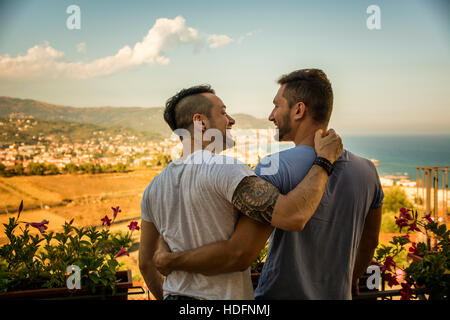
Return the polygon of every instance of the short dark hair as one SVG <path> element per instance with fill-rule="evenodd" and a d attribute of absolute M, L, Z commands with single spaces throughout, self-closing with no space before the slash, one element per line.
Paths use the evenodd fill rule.
<path fill-rule="evenodd" d="M 307 107 L 314 121 L 318 123 L 328 123 L 331 116 L 333 104 L 333 97 L 332 86 L 325 73 L 319 69 L 301 69 L 280 77 L 278 84 L 282 85 L 286 84 L 283 95 L 287 100 L 290 107 L 299 102 L 303 102 Z"/>
<path fill-rule="evenodd" d="M 199 86 L 194 86 L 189 88 L 183 89 L 167 100 L 164 112 L 164 119 L 173 131 L 177 129 L 188 129 L 193 124 L 192 119 L 195 113 L 205 114 L 209 118 L 211 114 L 211 110 L 212 102 L 206 97 L 200 94 L 205 93 L 210 93 L 215 94 L 215 92 L 210 85 L 201 85 Z"/>

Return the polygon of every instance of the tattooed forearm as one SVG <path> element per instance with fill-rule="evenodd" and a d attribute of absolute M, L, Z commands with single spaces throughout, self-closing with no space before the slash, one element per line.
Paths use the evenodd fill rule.
<path fill-rule="evenodd" d="M 247 177 L 242 180 L 234 192 L 232 200 L 233 205 L 242 213 L 255 220 L 270 224 L 275 205 L 280 194 L 277 188 L 263 179 L 253 176 L 251 177 Z"/>

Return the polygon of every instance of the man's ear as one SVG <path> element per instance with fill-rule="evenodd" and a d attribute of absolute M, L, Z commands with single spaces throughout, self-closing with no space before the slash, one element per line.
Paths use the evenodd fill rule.
<path fill-rule="evenodd" d="M 206 117 L 202 114 L 196 113 L 195 115 L 194 113 L 193 119 L 194 127 L 198 125 L 199 127 L 201 124 L 201 128 L 202 132 L 205 132 L 206 130 Z"/>
<path fill-rule="evenodd" d="M 294 120 L 299 120 L 304 118 L 306 114 L 306 105 L 302 102 L 298 102 L 292 107 L 293 117 Z"/>

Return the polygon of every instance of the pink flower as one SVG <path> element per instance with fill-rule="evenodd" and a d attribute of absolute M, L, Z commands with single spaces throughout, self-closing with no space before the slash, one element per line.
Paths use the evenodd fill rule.
<path fill-rule="evenodd" d="M 421 231 L 417 226 L 415 221 L 409 225 L 409 227 L 408 231 L 414 231 L 412 232 L 416 231 L 420 231 L 419 232 Z"/>
<path fill-rule="evenodd" d="M 383 266 L 381 270 L 381 272 L 390 271 L 391 269 L 391 267 L 395 267 L 397 265 L 391 256 L 387 256 Z"/>
<path fill-rule="evenodd" d="M 409 252 L 410 252 L 416 255 L 420 255 L 420 252 L 418 248 L 416 243 L 414 242 L 412 242 L 412 246 L 409 248 Z"/>
<path fill-rule="evenodd" d="M 113 211 L 113 221 L 115 220 L 119 212 L 120 214 L 121 210 L 119 207 L 119 206 L 115 207 L 111 207 L 111 208 Z"/>
<path fill-rule="evenodd" d="M 109 219 L 107 215 L 105 215 L 105 216 L 102 220 L 101 218 L 102 224 L 103 225 L 111 226 L 109 225 L 111 225 L 111 221 L 113 220 Z"/>
<path fill-rule="evenodd" d="M 49 229 L 47 228 L 49 227 L 45 225 L 49 223 L 49 221 L 47 220 L 42 220 L 42 222 L 38 223 L 27 223 L 26 226 L 27 229 L 30 224 L 33 227 L 38 229 L 41 233 L 45 233 L 45 230 Z"/>
<path fill-rule="evenodd" d="M 401 233 L 402 228 L 405 227 L 409 226 L 408 223 L 407 219 L 400 217 L 399 218 L 395 217 L 395 222 L 399 228 L 399 229 Z"/>
<path fill-rule="evenodd" d="M 402 288 L 400 291 L 401 296 L 401 300 L 410 300 L 412 294 L 412 290 L 409 283 L 406 282 L 401 284 Z"/>
<path fill-rule="evenodd" d="M 72 218 L 69 223 L 71 226 L 74 220 L 74 218 Z"/>
<path fill-rule="evenodd" d="M 391 287 L 395 285 L 398 285 L 399 284 L 397 280 L 397 277 L 393 275 L 390 273 L 386 273 L 384 276 L 385 280 L 387 281 L 389 286 Z"/>
<path fill-rule="evenodd" d="M 401 208 L 400 211 L 400 218 L 403 218 L 408 220 L 412 220 L 413 218 L 410 213 L 410 211 L 413 212 L 411 211 L 413 210 L 409 210 L 405 208 Z"/>
<path fill-rule="evenodd" d="M 119 252 L 115 255 L 116 258 L 122 256 L 122 255 L 126 255 L 129 256 L 129 253 L 125 250 L 123 246 L 121 246 L 121 248 Z"/>
<path fill-rule="evenodd" d="M 402 281 L 403 281 L 405 274 L 405 273 L 402 269 L 398 268 L 396 270 L 396 277 L 397 281 L 401 282 Z"/>
<path fill-rule="evenodd" d="M 427 224 L 429 224 L 434 221 L 432 220 L 431 216 L 431 213 L 429 213 L 429 214 L 424 216 L 424 220 L 425 218 L 427 220 Z"/>
<path fill-rule="evenodd" d="M 136 221 L 132 221 L 128 226 L 129 230 L 133 231 L 134 230 L 138 230 L 141 228 L 138 226 L 138 222 Z"/>

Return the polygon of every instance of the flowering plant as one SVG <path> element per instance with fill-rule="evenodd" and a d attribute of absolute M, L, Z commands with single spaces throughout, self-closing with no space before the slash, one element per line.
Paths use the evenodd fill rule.
<path fill-rule="evenodd" d="M 111 233 L 109 227 L 120 211 L 119 207 L 113 208 L 114 214 L 112 221 L 106 216 L 102 221 L 108 221 L 107 228 L 99 230 L 94 226 L 78 228 L 72 225 L 73 220 L 64 223 L 62 232 L 46 232 L 49 221 L 45 220 L 38 223 L 19 221 L 23 206 L 23 200 L 20 205 L 17 217 L 11 217 L 8 224 L 4 224 L 5 234 L 10 242 L 0 247 L 0 292 L 7 292 L 21 290 L 65 287 L 68 275 L 67 266 L 75 265 L 80 268 L 81 286 L 89 288 L 91 292 L 95 292 L 98 285 L 111 289 L 113 294 L 115 293 L 116 272 L 119 266 L 118 257 L 124 254 L 128 255 L 127 249 L 132 245 L 132 232 L 140 229 L 136 222 L 132 222 L 129 227 L 131 231 L 124 235 L 120 233 Z M 35 235 L 30 234 L 29 226 L 36 228 L 40 232 Z M 19 228 L 21 232 L 17 232 Z"/>
<path fill-rule="evenodd" d="M 417 211 L 401 208 L 399 217 L 395 217 L 396 223 L 401 233 L 403 228 L 407 228 L 405 235 L 394 237 L 389 246 L 381 245 L 376 254 L 376 260 L 383 264 L 381 271 L 384 279 L 390 287 L 397 285 L 401 285 L 400 295 L 402 300 L 408 300 L 416 296 L 416 292 L 412 288 L 422 288 L 429 294 L 429 299 L 450 299 L 450 258 L 449 247 L 450 243 L 449 239 L 450 233 L 445 224 L 440 224 L 434 221 L 429 214 L 419 219 Z M 406 268 L 400 268 L 393 259 L 405 250 L 407 245 L 409 246 L 408 252 L 416 257 Z M 418 232 L 427 236 L 427 243 L 410 241 L 410 232 Z"/>

